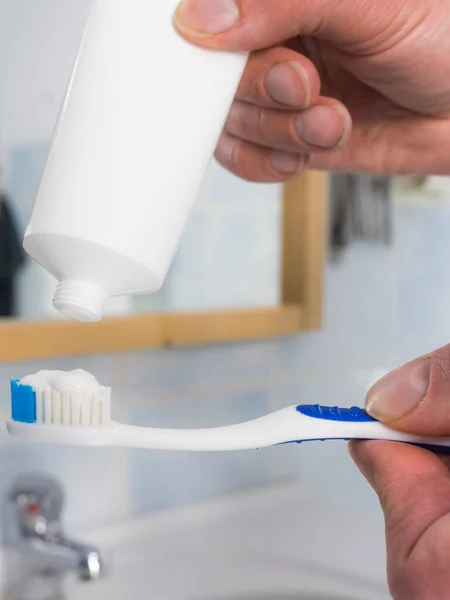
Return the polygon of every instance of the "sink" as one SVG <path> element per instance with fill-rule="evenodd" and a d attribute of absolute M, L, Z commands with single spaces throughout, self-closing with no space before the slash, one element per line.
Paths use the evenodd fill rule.
<path fill-rule="evenodd" d="M 154 566 L 151 558 L 147 562 L 127 568 L 118 568 L 109 579 L 91 584 L 81 585 L 77 583 L 68 591 L 68 600 L 97 600 L 102 597 L 111 600 L 186 600 L 362 600 L 386 600 L 391 599 L 383 584 L 377 585 L 369 581 L 353 581 L 340 578 L 333 579 L 310 573 L 300 567 L 297 571 L 287 572 L 275 564 L 270 568 L 264 562 L 237 560 L 223 566 L 217 564 L 213 566 L 210 560 L 195 562 L 186 552 L 184 565 L 171 564 L 161 569 L 161 564 Z"/>
<path fill-rule="evenodd" d="M 174 600 L 362 600 L 390 600 L 385 578 L 385 554 L 382 522 L 367 521 L 350 513 L 338 512 L 297 484 L 279 486 L 221 499 L 200 505 L 169 511 L 95 531 L 79 532 L 81 539 L 99 546 L 110 561 L 110 573 L 104 580 L 82 584 L 70 580 L 67 585 L 67 600 L 96 600 L 103 598 L 110 600 Z"/>

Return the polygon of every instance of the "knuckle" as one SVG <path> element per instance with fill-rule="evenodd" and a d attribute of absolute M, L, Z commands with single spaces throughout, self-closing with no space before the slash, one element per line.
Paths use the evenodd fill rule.
<path fill-rule="evenodd" d="M 450 380 L 450 345 L 447 345 L 431 353 L 431 359 L 438 364 L 442 374 L 445 378 Z"/>
<path fill-rule="evenodd" d="M 264 138 L 266 134 L 266 112 L 263 108 L 258 106 L 255 111 L 255 115 L 254 117 L 255 121 L 256 133 L 262 138 Z"/>
<path fill-rule="evenodd" d="M 450 344 L 438 349 L 421 359 L 430 361 L 430 382 L 427 394 L 425 398 L 428 402 L 439 402 L 442 419 L 445 415 L 447 422 L 450 417 L 450 403 L 448 400 L 448 395 L 450 388 Z"/>

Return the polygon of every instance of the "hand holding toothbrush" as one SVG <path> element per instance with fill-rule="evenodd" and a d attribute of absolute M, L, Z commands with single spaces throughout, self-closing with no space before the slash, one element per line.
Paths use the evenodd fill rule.
<path fill-rule="evenodd" d="M 376 441 L 351 442 L 351 453 L 361 471 L 378 494 L 385 514 L 388 561 L 388 573 L 391 592 L 395 600 L 447 600 L 450 595 L 450 459 L 410 445 Z M 370 390 L 367 399 L 367 409 L 374 416 L 399 430 L 422 435 L 450 436 L 450 345 L 407 364 L 386 376 Z"/>

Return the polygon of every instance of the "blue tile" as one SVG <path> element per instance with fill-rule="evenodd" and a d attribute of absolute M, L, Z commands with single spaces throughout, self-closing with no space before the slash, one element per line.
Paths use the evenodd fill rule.
<path fill-rule="evenodd" d="M 138 299 L 139 310 L 184 310 L 233 307 L 264 306 L 278 304 L 280 295 L 281 214 L 278 192 L 272 192 L 271 203 L 260 202 L 259 193 L 252 197 L 248 192 L 245 182 L 239 182 L 240 190 L 236 205 L 222 205 L 213 195 L 209 200 L 208 209 L 194 210 L 189 217 L 185 231 L 162 290 L 154 298 Z M 220 172 L 213 174 L 201 195 L 210 194 L 217 178 L 226 181 L 236 179 L 229 175 Z"/>
<path fill-rule="evenodd" d="M 287 341 L 281 346 L 279 372 L 288 377 L 307 375 L 311 373 L 339 370 L 358 366 L 389 363 L 393 360 L 397 299 L 395 249 L 360 243 L 356 243 L 346 253 L 342 263 L 328 266 L 326 273 L 324 320 L 323 326 L 319 331 L 305 332 Z"/>
<path fill-rule="evenodd" d="M 398 222 L 400 251 L 399 264 L 399 310 L 395 349 L 401 362 L 414 358 L 450 342 L 450 313 L 449 309 L 450 285 L 450 270 L 448 266 L 448 257 L 450 253 L 450 237 L 448 233 L 450 226 L 450 204 L 444 202 L 435 204 L 431 203 L 420 206 L 400 206 L 398 210 Z"/>
<path fill-rule="evenodd" d="M 141 451 L 136 450 L 129 453 L 130 499 L 133 513 L 141 513 L 199 501 L 219 495 L 266 483 L 269 478 L 269 451 L 210 453 L 192 453 Z M 132 417 L 132 423 L 143 426 L 178 427 L 190 428 L 219 426 L 248 420 L 267 413 L 269 404 L 267 391 L 250 391 L 231 395 L 169 403 L 136 411 Z"/>
<path fill-rule="evenodd" d="M 266 413 L 268 409 L 268 390 L 250 389 L 251 390 L 212 396 L 195 396 L 188 399 L 180 399 L 159 403 L 151 406 L 138 408 L 130 412 L 132 425 L 171 428 L 200 428 L 221 426 L 244 421 L 260 416 Z"/>
<path fill-rule="evenodd" d="M 366 393 L 371 386 L 390 369 L 383 364 L 374 368 L 349 370 L 348 372 L 338 372 L 302 380 L 286 382 L 278 381 L 274 383 L 277 402 L 278 407 L 297 404 L 313 404 L 336 405 L 344 407 L 363 406 Z"/>
<path fill-rule="evenodd" d="M 262 210 L 279 211 L 281 207 L 282 190 L 282 186 L 278 184 L 262 184 L 247 182 L 240 179 L 227 171 L 217 163 L 213 162 L 208 188 L 208 190 L 211 200 L 211 205 L 220 208 L 257 213 Z"/>
<path fill-rule="evenodd" d="M 252 286 L 259 287 L 267 280 L 267 286 L 275 284 L 275 290 L 279 294 L 281 234 L 280 221 L 270 214 L 238 214 L 230 213 L 221 215 L 220 220 L 216 220 L 215 225 L 214 245 L 212 249 L 212 259 L 214 266 L 215 279 L 221 287 L 239 288 L 251 292 Z M 259 305 L 265 301 L 262 297 Z"/>
<path fill-rule="evenodd" d="M 267 269 L 264 277 L 259 280 L 252 279 L 251 285 L 247 286 L 235 287 L 224 282 L 205 291 L 204 300 L 206 306 L 211 309 L 223 310 L 224 309 L 246 309 L 265 308 L 280 305 L 280 294 L 278 272 L 278 266 L 272 270 Z"/>
<path fill-rule="evenodd" d="M 166 311 L 174 312 L 175 311 L 200 311 L 211 310 L 211 306 L 208 295 L 210 284 L 208 283 L 209 277 L 207 276 L 195 280 L 189 276 L 185 277 L 183 273 L 168 282 L 167 289 L 168 289 L 167 296 L 168 300 L 165 307 Z"/>
<path fill-rule="evenodd" d="M 377 496 L 357 468 L 350 457 L 346 443 L 338 441 L 314 442 L 305 444 L 280 447 L 277 451 L 277 461 L 285 467 L 284 477 L 301 481 L 303 485 L 310 489 L 319 497 L 327 499 L 328 504 L 356 515 L 372 518 L 379 515 L 381 510 Z"/>
<path fill-rule="evenodd" d="M 271 203 L 260 202 L 259 193 L 254 196 L 248 193 L 246 182 L 238 182 L 239 191 L 232 191 L 232 196 L 238 204 L 221 204 L 212 191 L 218 180 L 224 184 L 220 186 L 221 193 L 236 178 L 219 170 L 209 181 L 208 192 L 211 196 L 207 210 L 191 214 L 172 267 L 165 284 L 168 310 L 179 309 L 230 307 L 255 305 L 264 306 L 277 303 L 280 293 L 281 212 L 278 192 L 272 192 Z"/>
<path fill-rule="evenodd" d="M 155 293 L 151 294 L 139 295 L 134 296 L 132 300 L 133 312 L 139 314 L 143 314 L 153 312 L 166 312 L 170 304 L 170 291 L 169 286 L 163 284 L 163 287 Z"/>
<path fill-rule="evenodd" d="M 379 505 L 375 495 L 351 460 L 345 442 L 312 442 L 301 444 L 292 444 L 274 449 L 274 475 L 281 478 L 299 479 L 317 494 L 328 499 L 330 503 L 357 514 L 372 516 L 379 513 Z M 356 370 L 347 374 L 340 374 L 333 377 L 288 383 L 277 388 L 273 394 L 278 398 L 280 407 L 301 403 L 315 403 L 348 407 L 354 405 L 363 406 L 366 391 L 378 378 L 385 374 L 386 367 L 364 370 Z"/>
<path fill-rule="evenodd" d="M 277 342 L 267 342 L 180 349 L 172 349 L 131 353 L 126 356 L 125 377 L 128 401 L 131 403 L 146 404 L 156 400 L 159 396 L 174 395 L 192 395 L 192 391 L 211 390 L 221 391 L 239 386 L 265 385 L 270 381 L 271 372 L 277 353 Z"/>
<path fill-rule="evenodd" d="M 175 278 L 181 275 L 192 278 L 194 283 L 198 283 L 202 281 L 202 277 L 211 270 L 211 251 L 214 241 L 211 229 L 211 218 L 208 214 L 198 213 L 189 216 L 185 230 L 181 239 L 179 248 L 174 258 L 172 269 L 172 273 Z"/>

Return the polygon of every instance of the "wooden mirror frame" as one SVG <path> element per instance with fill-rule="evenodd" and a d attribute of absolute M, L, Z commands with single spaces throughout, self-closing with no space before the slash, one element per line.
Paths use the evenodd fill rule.
<path fill-rule="evenodd" d="M 128 351 L 138 349 L 235 342 L 298 334 L 303 330 L 319 328 L 321 324 L 322 306 L 322 286 L 327 234 L 326 222 L 328 189 L 326 174 L 310 171 L 284 186 L 283 201 L 282 300 L 280 306 L 252 309 L 165 313 L 154 313 L 118 318 L 107 318 L 96 324 L 84 324 L 60 320 L 38 322 L 15 320 L 0 322 L 0 361 L 17 361 L 71 356 L 76 355 Z"/>

